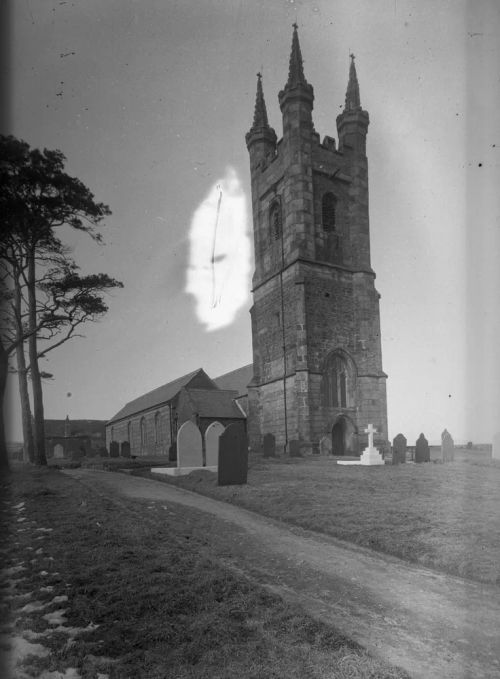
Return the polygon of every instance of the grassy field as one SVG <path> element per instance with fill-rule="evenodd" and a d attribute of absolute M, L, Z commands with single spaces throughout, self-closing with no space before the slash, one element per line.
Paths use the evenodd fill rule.
<path fill-rule="evenodd" d="M 167 512 L 159 503 L 110 501 L 53 469 L 15 471 L 2 485 L 3 567 L 17 585 L 2 602 L 3 619 L 11 611 L 11 622 L 3 627 L 2 634 L 15 635 L 26 645 L 27 640 L 47 647 L 51 653 L 30 656 L 13 677 L 63 676 L 90 679 L 238 678 L 243 679 L 404 679 L 405 673 L 381 665 L 335 630 L 312 620 L 296 608 L 239 578 L 204 554 L 189 538 L 189 516 L 185 509 Z"/>
<path fill-rule="evenodd" d="M 250 463 L 248 486 L 218 487 L 215 473 L 196 472 L 184 477 L 151 476 L 218 499 L 236 504 L 282 521 L 324 533 L 415 562 L 479 581 L 500 584 L 500 462 L 491 461 L 491 453 L 457 451 L 454 463 L 373 467 L 345 467 L 334 464 L 333 458 L 282 459 L 270 460 L 255 457 Z"/>

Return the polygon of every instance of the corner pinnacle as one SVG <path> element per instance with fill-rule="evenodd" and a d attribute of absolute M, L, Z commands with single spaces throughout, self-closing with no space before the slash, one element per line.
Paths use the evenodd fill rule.
<path fill-rule="evenodd" d="M 303 62 L 298 35 L 298 26 L 296 22 L 293 25 L 293 31 L 292 44 L 289 65 L 289 73 L 286 87 L 294 87 L 299 84 L 307 84 L 304 74 L 303 67 Z"/>
<path fill-rule="evenodd" d="M 349 78 L 345 100 L 345 107 L 344 109 L 346 112 L 360 110 L 361 108 L 359 86 L 355 64 L 355 56 L 351 52 L 350 56 L 351 62 L 350 61 Z"/>

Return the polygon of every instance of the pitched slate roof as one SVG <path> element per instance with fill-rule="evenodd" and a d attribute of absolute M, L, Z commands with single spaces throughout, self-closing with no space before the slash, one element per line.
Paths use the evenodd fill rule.
<path fill-rule="evenodd" d="M 235 403 L 234 400 L 238 395 L 236 391 L 216 389 L 215 390 L 197 389 L 186 388 L 185 391 L 192 405 L 194 411 L 201 417 L 231 418 L 244 419 L 244 415 Z"/>
<path fill-rule="evenodd" d="M 238 392 L 238 396 L 245 396 L 248 392 L 247 386 L 253 378 L 253 364 L 251 363 L 235 370 L 234 370 L 214 379 L 214 381 L 219 388 L 219 389 L 230 390 L 234 390 Z"/>
<path fill-rule="evenodd" d="M 108 424 L 131 416 L 145 410 L 147 410 L 169 402 L 177 395 L 182 388 L 186 386 L 198 376 L 204 377 L 210 383 L 214 384 L 214 391 L 216 386 L 201 368 L 188 374 L 178 378 L 151 391 L 129 402 L 116 414 L 108 421 Z"/>

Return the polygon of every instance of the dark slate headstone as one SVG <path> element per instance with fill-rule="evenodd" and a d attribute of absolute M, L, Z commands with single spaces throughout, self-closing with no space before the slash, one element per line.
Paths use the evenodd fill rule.
<path fill-rule="evenodd" d="M 266 433 L 263 439 L 263 456 L 266 458 L 271 457 L 275 457 L 276 453 L 276 447 L 275 438 L 272 433 Z"/>
<path fill-rule="evenodd" d="M 443 462 L 450 462 L 454 460 L 454 442 L 452 437 L 449 432 L 445 429 L 441 435 L 441 449 Z"/>
<path fill-rule="evenodd" d="M 241 485 L 247 483 L 248 464 L 248 447 L 247 438 L 243 427 L 238 424 L 230 424 L 219 437 L 218 476 L 218 486 L 233 485 Z"/>
<path fill-rule="evenodd" d="M 399 433 L 393 440 L 393 453 L 392 460 L 393 464 L 405 463 L 406 461 L 407 439 L 403 434 Z"/>
<path fill-rule="evenodd" d="M 177 446 L 176 441 L 169 446 L 169 453 L 168 458 L 170 462 L 176 462 L 177 460 Z"/>
<path fill-rule="evenodd" d="M 301 457 L 300 445 L 300 441 L 296 440 L 293 440 L 289 441 L 289 451 L 290 457 Z"/>
<path fill-rule="evenodd" d="M 430 451 L 428 442 L 423 433 L 422 432 L 416 442 L 415 451 L 415 462 L 417 463 L 430 462 Z"/>
<path fill-rule="evenodd" d="M 121 457 L 126 458 L 130 458 L 131 451 L 130 447 L 130 443 L 127 441 L 123 441 L 121 444 L 121 448 L 120 453 Z"/>
<path fill-rule="evenodd" d="M 111 441 L 110 444 L 109 451 L 109 455 L 111 458 L 115 458 L 119 457 L 119 445 L 117 441 Z"/>

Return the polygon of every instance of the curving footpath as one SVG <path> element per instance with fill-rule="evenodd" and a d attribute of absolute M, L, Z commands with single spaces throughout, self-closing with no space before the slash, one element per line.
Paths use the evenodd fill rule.
<path fill-rule="evenodd" d="M 166 502 L 171 510 L 191 513 L 192 538 L 199 541 L 200 547 L 232 569 L 290 601 L 298 602 L 309 614 L 330 624 L 383 660 L 403 668 L 415 679 L 491 679 L 500 677 L 500 588 L 462 579 L 409 564 L 397 558 L 375 552 L 317 533 L 289 526 L 241 508 L 159 482 L 118 473 L 77 469 L 64 472 L 94 490 L 110 497 Z"/>

